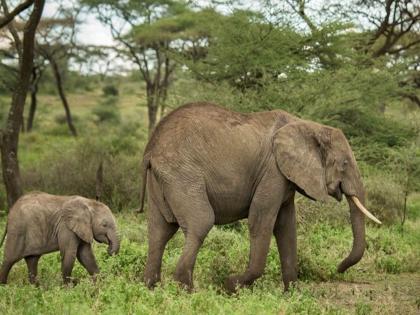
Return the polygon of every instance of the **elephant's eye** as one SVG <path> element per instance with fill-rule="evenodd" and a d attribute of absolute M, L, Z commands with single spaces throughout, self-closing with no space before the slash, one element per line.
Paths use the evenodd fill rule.
<path fill-rule="evenodd" d="M 107 222 L 103 222 L 102 225 L 103 227 L 107 227 Z"/>

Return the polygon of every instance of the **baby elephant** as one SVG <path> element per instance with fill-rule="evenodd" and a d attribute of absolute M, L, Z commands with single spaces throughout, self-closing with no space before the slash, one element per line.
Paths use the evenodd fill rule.
<path fill-rule="evenodd" d="M 0 270 L 0 283 L 6 284 L 11 266 L 24 257 L 28 268 L 30 283 L 37 284 L 37 269 L 38 261 L 41 255 L 55 251 L 60 249 L 62 276 L 65 284 L 69 283 L 76 256 L 79 261 L 91 275 L 95 275 L 99 270 L 91 246 L 93 239 L 99 242 L 109 244 L 108 253 L 112 255 L 118 253 L 120 244 L 117 234 L 116 223 L 111 211 L 105 204 L 79 196 L 58 196 L 40 192 L 32 192 L 20 198 L 9 211 L 7 226 L 7 238 L 5 246 L 3 263 Z"/>

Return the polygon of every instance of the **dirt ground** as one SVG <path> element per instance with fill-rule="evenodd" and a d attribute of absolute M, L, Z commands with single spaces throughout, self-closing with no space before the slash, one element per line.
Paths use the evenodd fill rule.
<path fill-rule="evenodd" d="M 364 280 L 349 282 L 335 281 L 331 282 L 311 283 L 306 286 L 317 298 L 320 303 L 341 309 L 354 310 L 356 314 L 420 314 L 420 273 L 406 273 L 408 274 L 391 275 L 387 274 L 381 275 L 376 274 L 371 278 L 364 276 Z"/>

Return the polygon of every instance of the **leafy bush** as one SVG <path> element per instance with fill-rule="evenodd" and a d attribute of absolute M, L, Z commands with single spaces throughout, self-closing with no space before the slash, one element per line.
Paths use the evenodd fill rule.
<path fill-rule="evenodd" d="M 119 123 L 121 118 L 119 110 L 117 106 L 116 107 L 117 101 L 118 99 L 114 96 L 110 96 L 105 98 L 104 98 L 101 103 L 97 106 L 93 108 L 92 113 L 95 115 L 97 124 L 98 123 L 105 123 L 103 122 L 112 123 Z"/>
<path fill-rule="evenodd" d="M 367 205 L 370 211 L 382 221 L 386 223 L 391 223 L 400 222 L 402 214 L 403 204 L 403 192 L 401 185 L 395 181 L 395 176 L 391 173 L 384 173 L 372 172 L 364 181 L 367 193 Z"/>
<path fill-rule="evenodd" d="M 119 95 L 119 91 L 117 87 L 114 85 L 110 84 L 103 86 L 102 91 L 104 96 L 117 96 Z"/>

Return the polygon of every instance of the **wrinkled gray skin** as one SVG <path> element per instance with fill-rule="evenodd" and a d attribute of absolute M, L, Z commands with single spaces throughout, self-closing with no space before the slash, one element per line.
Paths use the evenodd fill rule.
<path fill-rule="evenodd" d="M 74 263 L 76 258 L 93 277 L 99 270 L 91 246 L 94 238 L 97 242 L 109 244 L 108 253 L 112 255 L 118 253 L 120 244 L 117 234 L 116 223 L 111 211 L 105 204 L 79 196 L 58 196 L 40 192 L 34 192 L 25 195 L 18 200 L 9 211 L 7 226 L 7 237 L 5 245 L 3 264 L 0 270 L 0 283 L 5 284 L 11 267 L 23 257 L 27 264 L 30 282 L 37 285 L 37 267 L 39 258 L 44 254 L 59 250 L 61 255 L 61 264 L 63 280 L 65 284 L 69 283 Z"/>
<path fill-rule="evenodd" d="M 166 244 L 180 226 L 186 238 L 182 254 L 176 268 L 174 278 L 189 288 L 193 287 L 193 270 L 198 250 L 207 234 L 214 224 L 225 224 L 247 218 L 250 232 L 250 253 L 248 266 L 244 273 L 228 277 L 225 283 L 226 289 L 233 291 L 238 287 L 251 285 L 263 272 L 272 234 L 276 238 L 281 264 L 284 286 L 286 291 L 291 282 L 297 280 L 296 218 L 294 200 L 296 190 L 312 199 L 325 201 L 329 195 L 340 201 L 345 194 L 349 204 L 354 241 L 351 253 L 339 264 L 338 271 L 343 272 L 361 259 L 365 249 L 365 232 L 364 217 L 349 196 L 356 196 L 364 204 L 365 193 L 355 158 L 345 137 L 340 130 L 297 118 L 281 110 L 246 114 L 234 112 L 208 103 L 198 103 L 183 106 L 169 114 L 156 128 L 145 150 L 143 164 L 144 172 L 147 176 L 148 206 L 148 232 L 149 246 L 144 278 L 150 288 L 160 279 L 162 255 Z"/>

